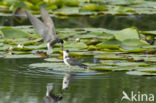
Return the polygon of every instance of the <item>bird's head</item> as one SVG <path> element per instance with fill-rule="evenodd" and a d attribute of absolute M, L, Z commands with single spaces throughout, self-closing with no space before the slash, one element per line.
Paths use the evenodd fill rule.
<path fill-rule="evenodd" d="M 69 56 L 69 50 L 63 50 L 63 55 L 64 57 Z"/>
<path fill-rule="evenodd" d="M 61 43 L 61 47 L 63 51 L 64 45 L 63 47 L 64 41 L 63 40 L 58 38 L 57 41 L 57 43 Z"/>

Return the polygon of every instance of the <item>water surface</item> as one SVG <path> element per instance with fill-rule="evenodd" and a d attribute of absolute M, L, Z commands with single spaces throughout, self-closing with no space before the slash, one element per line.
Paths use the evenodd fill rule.
<path fill-rule="evenodd" d="M 122 91 L 127 91 L 125 92 L 130 93 L 132 91 L 136 92 L 136 94 L 139 90 L 141 93 L 149 93 L 156 94 L 156 86 L 155 88 L 156 77 L 154 76 L 146 77 L 148 76 L 130 76 L 126 74 L 124 73 L 126 72 L 103 72 L 101 73 L 74 73 L 74 79 L 71 83 L 70 86 L 67 91 L 64 92 L 62 101 L 59 102 L 62 103 L 120 103 L 122 96 Z M 5 59 L 1 58 L 0 61 L 0 103 L 39 103 L 45 95 L 46 87 L 47 83 L 53 83 L 55 84 L 55 88 L 54 92 L 59 95 L 61 92 L 62 79 L 65 73 L 63 72 L 53 72 L 55 71 L 47 72 L 47 68 L 40 68 L 40 70 L 36 70 L 39 68 L 30 68 L 28 65 L 32 63 L 41 62 L 43 62 L 43 60 L 38 58 L 36 59 L 25 59 Z M 123 102 L 128 103 L 128 101 Z"/>

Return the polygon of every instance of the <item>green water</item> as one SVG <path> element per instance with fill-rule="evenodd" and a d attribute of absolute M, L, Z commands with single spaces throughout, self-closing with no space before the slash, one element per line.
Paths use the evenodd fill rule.
<path fill-rule="evenodd" d="M 74 74 L 73 79 L 68 89 L 63 94 L 63 99 L 59 102 L 62 103 L 120 103 L 122 96 L 122 91 L 129 93 L 133 91 L 137 93 L 139 91 L 142 93 L 149 93 L 156 94 L 156 86 L 155 88 L 156 77 L 154 76 L 130 76 L 125 74 L 125 72 L 107 72 L 103 73 L 72 73 Z M 48 83 L 54 83 L 55 88 L 55 92 L 56 94 L 60 94 L 61 90 L 62 82 L 63 77 L 65 73 L 63 72 L 58 72 L 48 71 L 48 68 L 42 68 L 38 70 L 38 68 L 30 68 L 28 65 L 32 63 L 40 62 L 44 62 L 43 61 L 42 59 L 2 59 L 1 57 L 0 62 L 0 103 L 39 103 L 45 95 L 47 82 Z M 124 103 L 129 103 L 129 101 L 125 100 Z"/>

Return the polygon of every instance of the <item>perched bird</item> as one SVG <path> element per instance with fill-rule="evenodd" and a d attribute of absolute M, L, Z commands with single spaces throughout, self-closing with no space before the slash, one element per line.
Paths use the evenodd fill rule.
<path fill-rule="evenodd" d="M 63 97 L 61 96 L 56 96 L 54 95 L 52 89 L 53 91 L 53 84 L 51 83 L 50 82 L 47 86 L 47 90 L 46 95 L 41 102 L 42 103 L 58 103 L 58 101 L 62 100 Z"/>
<path fill-rule="evenodd" d="M 73 68 L 70 66 L 78 66 L 83 68 L 86 69 L 88 68 L 88 66 L 79 62 L 80 61 L 77 61 L 71 57 L 70 58 L 69 51 L 67 50 L 63 50 L 63 60 L 66 65 L 69 66 L 70 70 Z"/>
<path fill-rule="evenodd" d="M 48 55 L 49 54 L 53 52 L 53 45 L 57 43 L 61 43 L 62 49 L 63 51 L 63 40 L 58 37 L 57 37 L 53 21 L 47 11 L 42 7 L 40 7 L 40 11 L 43 22 L 42 22 L 36 17 L 30 13 L 26 11 L 27 16 L 32 24 L 33 26 L 40 35 L 44 40 L 46 42 L 47 42 L 48 53 L 47 51 Z"/>

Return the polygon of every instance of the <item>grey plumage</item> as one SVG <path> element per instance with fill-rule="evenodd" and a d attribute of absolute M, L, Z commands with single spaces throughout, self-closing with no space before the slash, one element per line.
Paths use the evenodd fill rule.
<path fill-rule="evenodd" d="M 71 57 L 68 59 L 67 58 L 67 62 L 72 66 L 78 66 L 83 68 L 87 68 L 87 65 L 83 64 L 80 62 L 76 60 Z"/>
<path fill-rule="evenodd" d="M 69 51 L 68 50 L 64 50 L 63 53 L 63 59 L 65 64 L 69 66 L 77 66 L 87 69 L 88 67 L 88 66 L 74 59 L 69 55 Z"/>
<path fill-rule="evenodd" d="M 33 26 L 40 35 L 44 40 L 44 41 L 49 42 L 56 40 L 57 36 L 56 35 L 54 24 L 51 18 L 46 10 L 42 7 L 40 7 L 41 16 L 43 21 L 42 23 L 37 17 L 36 17 L 30 13 L 26 11 L 26 13 L 29 19 Z"/>
<path fill-rule="evenodd" d="M 38 32 L 45 42 L 47 42 L 47 45 L 49 53 L 51 53 L 53 50 L 52 46 L 56 43 L 61 43 L 62 45 L 62 50 L 63 48 L 63 40 L 58 37 L 57 37 L 53 21 L 47 11 L 42 7 L 40 7 L 40 11 L 43 22 L 42 22 L 36 17 L 30 13 L 26 11 L 27 16 L 32 24 L 34 29 L 36 29 L 37 33 Z"/>

